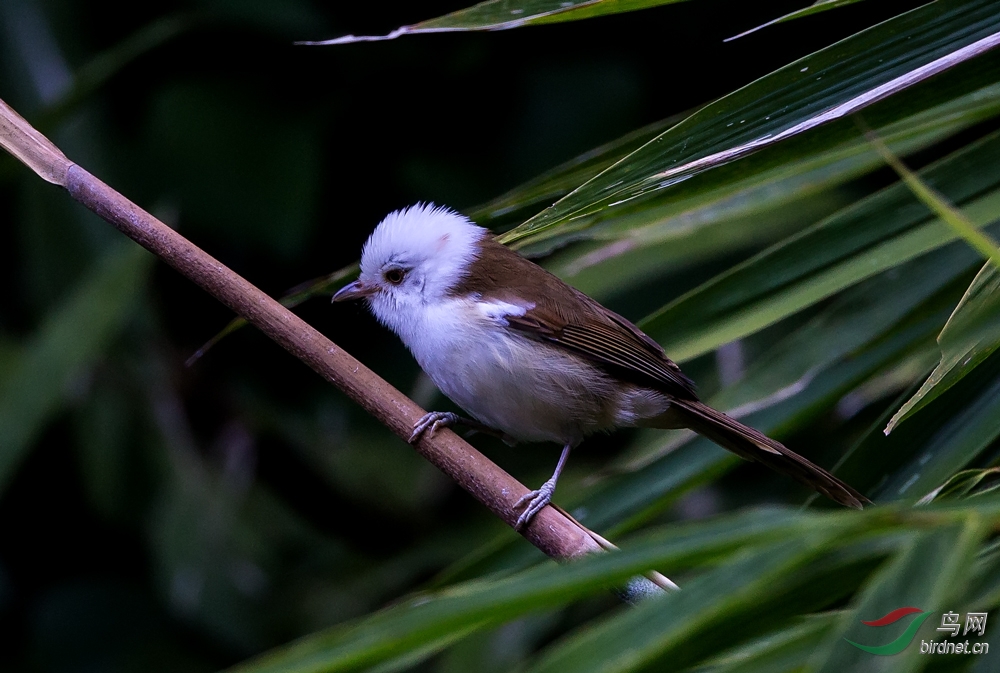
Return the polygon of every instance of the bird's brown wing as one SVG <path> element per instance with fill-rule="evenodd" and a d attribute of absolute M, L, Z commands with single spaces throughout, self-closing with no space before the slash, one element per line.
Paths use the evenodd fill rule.
<path fill-rule="evenodd" d="M 512 329 L 576 352 L 609 369 L 621 377 L 683 399 L 697 400 L 694 385 L 666 355 L 659 345 L 628 320 L 605 308 L 591 298 L 569 286 L 553 275 L 490 238 L 483 241 L 479 256 L 467 277 L 457 289 L 461 294 L 474 293 L 485 299 L 497 299 L 520 305 L 529 300 L 533 306 L 521 316 L 511 315 L 504 317 Z"/>
<path fill-rule="evenodd" d="M 511 328 L 571 350 L 612 369 L 620 376 L 660 390 L 676 397 L 695 400 L 697 397 L 693 383 L 683 374 L 678 366 L 667 358 L 660 347 L 625 319 L 593 302 L 593 308 L 600 309 L 578 321 L 568 320 L 542 305 L 529 310 L 522 316 L 508 316 L 506 319 Z"/>

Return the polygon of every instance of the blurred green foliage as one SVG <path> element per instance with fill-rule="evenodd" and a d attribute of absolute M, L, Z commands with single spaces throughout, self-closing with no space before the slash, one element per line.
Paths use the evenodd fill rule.
<path fill-rule="evenodd" d="M 455 2 L 367 6 L 287 0 L 158 2 L 125 6 L 103 2 L 7 0 L 0 5 L 0 95 L 79 162 L 273 295 L 286 292 L 305 317 L 427 408 L 447 406 L 401 347 L 360 308 L 309 300 L 348 278 L 366 234 L 387 211 L 423 199 L 462 208 L 565 279 L 639 322 L 698 380 L 702 396 L 835 472 L 879 503 L 864 513 L 834 511 L 796 485 L 684 432 L 634 431 L 590 439 L 573 457 L 555 500 L 624 550 L 557 568 L 319 378 L 249 329 L 233 333 L 189 368 L 184 361 L 232 318 L 225 309 L 8 157 L 0 161 L 0 671 L 33 672 L 422 670 L 427 671 L 993 671 L 999 655 L 930 658 L 913 646 L 894 658 L 875 657 L 844 642 L 892 641 L 908 621 L 877 630 L 859 625 L 907 604 L 933 613 L 916 637 L 940 640 L 938 612 L 994 611 L 1000 604 L 997 471 L 1000 458 L 1000 368 L 996 272 L 891 171 L 863 134 L 870 127 L 942 201 L 997 238 L 1000 191 L 1000 53 L 988 52 L 860 110 L 861 121 L 843 118 L 706 168 L 691 162 L 782 131 L 1000 30 L 1000 8 L 987 1 L 829 3 L 822 15 L 789 1 L 767 7 L 714 1 L 608 3 L 561 12 L 564 23 L 493 33 L 409 36 L 393 42 L 309 49 L 291 43 L 346 34 L 378 34 L 464 8 Z M 558 447 L 513 447 L 476 436 L 489 456 L 530 485 L 549 475 Z M 674 578 L 683 591 L 626 610 L 605 590 L 652 566 Z M 496 0 L 462 16 L 524 14 L 553 2 Z M 785 15 L 788 19 L 731 42 L 724 39 Z M 591 13 L 663 5 L 576 22 Z"/>

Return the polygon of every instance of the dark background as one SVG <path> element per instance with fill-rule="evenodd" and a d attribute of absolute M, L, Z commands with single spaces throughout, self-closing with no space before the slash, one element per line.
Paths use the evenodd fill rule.
<path fill-rule="evenodd" d="M 595 20 L 493 33 L 410 36 L 394 41 L 331 47 L 293 46 L 295 40 L 378 33 L 460 8 L 462 3 L 158 2 L 133 3 L 3 0 L 0 39 L 0 96 L 49 135 L 73 158 L 272 295 L 354 261 L 368 232 L 386 212 L 424 199 L 466 210 L 575 155 L 648 123 L 709 101 L 917 2 L 867 2 L 765 30 L 728 44 L 721 40 L 805 4 L 697 1 Z M 250 329 L 231 337 L 191 369 L 182 361 L 232 317 L 227 310 L 173 271 L 157 264 L 136 315 L 44 428 L 0 499 L 0 671 L 214 670 L 305 632 L 369 611 L 423 582 L 497 530 L 497 522 L 307 369 Z M 5 156 L 0 164 L 0 331 L 8 341 L 27 340 L 100 255 L 117 244 L 120 235 Z M 387 379 L 426 404 L 435 398 L 415 386 L 417 370 L 403 348 L 358 306 L 334 306 L 315 299 L 298 312 Z M 178 36 L 126 63 L 106 84 L 58 110 L 54 106 L 86 65 L 142 28 L 173 14 L 194 22 Z M 119 450 L 106 490 L 97 488 L 81 448 L 83 427 L 103 409 Z M 551 470 L 556 448 L 517 452 L 477 439 L 493 458 L 527 483 Z M 600 438 L 581 460 L 598 465 L 610 440 Z M 187 453 L 169 450 L 171 441 L 189 447 Z"/>

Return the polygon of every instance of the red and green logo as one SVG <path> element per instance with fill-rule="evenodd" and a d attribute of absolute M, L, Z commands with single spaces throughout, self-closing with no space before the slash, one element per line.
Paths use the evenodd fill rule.
<path fill-rule="evenodd" d="M 873 621 L 861 621 L 864 625 L 872 627 L 883 627 L 894 623 L 912 614 L 920 615 L 914 619 L 903 633 L 893 641 L 881 646 L 873 646 L 863 645 L 844 638 L 850 644 L 870 654 L 886 656 L 898 654 L 912 642 L 920 626 L 932 613 L 923 611 L 914 607 L 901 607 L 890 612 L 881 618 Z"/>

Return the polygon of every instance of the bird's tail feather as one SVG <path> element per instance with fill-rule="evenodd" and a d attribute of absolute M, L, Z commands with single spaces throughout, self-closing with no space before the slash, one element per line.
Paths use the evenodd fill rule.
<path fill-rule="evenodd" d="M 863 495 L 822 468 L 793 452 L 782 444 L 722 413 L 698 401 L 674 399 L 672 403 L 672 411 L 681 416 L 684 425 L 743 458 L 761 463 L 792 478 L 843 505 L 858 509 L 871 502 Z"/>

